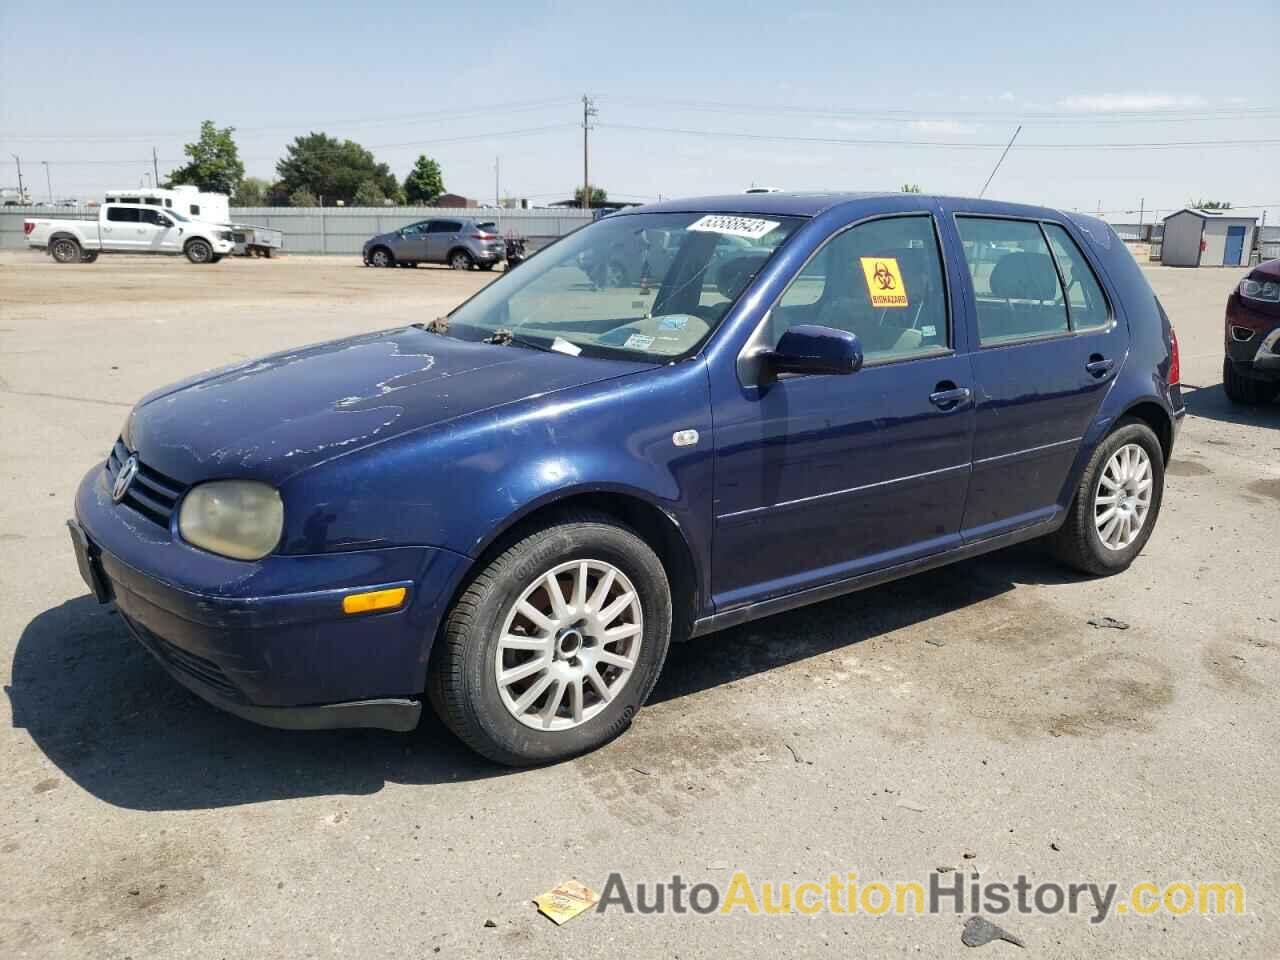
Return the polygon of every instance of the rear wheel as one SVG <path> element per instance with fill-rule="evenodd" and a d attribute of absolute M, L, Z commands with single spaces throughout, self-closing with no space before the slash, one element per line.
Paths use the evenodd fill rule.
<path fill-rule="evenodd" d="M 474 260 L 468 252 L 464 250 L 457 250 L 450 254 L 449 263 L 450 267 L 455 270 L 470 270 L 474 264 Z"/>
<path fill-rule="evenodd" d="M 1141 551 L 1150 537 L 1158 517 L 1162 501 L 1164 474 L 1163 451 L 1155 434 L 1146 423 L 1127 418 L 1098 445 L 1080 481 L 1064 524 L 1050 539 L 1054 551 L 1062 561 L 1084 572 L 1096 575 L 1107 575 L 1125 570 Z"/>
<path fill-rule="evenodd" d="M 194 264 L 205 264 L 213 262 L 214 255 L 211 245 L 203 239 L 196 238 L 188 242 L 184 250 L 189 261 Z"/>
<path fill-rule="evenodd" d="M 1239 374 L 1230 358 L 1224 358 L 1223 373 L 1223 382 L 1224 392 L 1233 403 L 1241 405 L 1255 405 L 1268 403 L 1274 400 L 1280 392 L 1280 383 L 1255 380 Z"/>
<path fill-rule="evenodd" d="M 83 262 L 83 252 L 81 246 L 75 239 L 67 237 L 59 237 L 50 244 L 50 254 L 57 263 L 74 263 Z"/>
<path fill-rule="evenodd" d="M 499 763 L 518 766 L 557 761 L 597 748 L 622 733 L 652 690 L 665 659 L 671 631 L 672 606 L 667 578 L 657 555 L 637 534 L 606 516 L 583 513 L 523 537 L 498 555 L 476 576 L 451 609 L 433 653 L 428 693 L 439 716 L 470 748 Z"/>

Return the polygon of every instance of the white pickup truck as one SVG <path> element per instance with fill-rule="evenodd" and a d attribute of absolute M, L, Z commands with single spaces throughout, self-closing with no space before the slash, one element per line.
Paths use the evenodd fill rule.
<path fill-rule="evenodd" d="M 102 253 L 183 254 L 194 264 L 215 263 L 231 252 L 236 244 L 230 227 L 193 220 L 175 211 L 142 204 L 108 203 L 100 207 L 98 220 L 64 219 L 24 219 L 24 231 L 29 248 L 44 249 L 57 263 L 91 263 Z"/>

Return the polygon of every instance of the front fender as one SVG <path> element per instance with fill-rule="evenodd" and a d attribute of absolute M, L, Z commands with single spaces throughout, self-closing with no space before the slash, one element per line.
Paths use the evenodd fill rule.
<path fill-rule="evenodd" d="M 282 488 L 286 506 L 285 553 L 315 553 L 399 545 L 436 546 L 477 558 L 501 533 L 542 507 L 581 493 L 612 493 L 641 500 L 663 511 L 683 532 L 698 564 L 707 569 L 711 528 L 713 441 L 707 376 L 704 363 L 692 360 L 513 403 L 363 449 L 298 474 Z M 672 435 L 689 429 L 698 433 L 697 443 L 676 447 Z"/>

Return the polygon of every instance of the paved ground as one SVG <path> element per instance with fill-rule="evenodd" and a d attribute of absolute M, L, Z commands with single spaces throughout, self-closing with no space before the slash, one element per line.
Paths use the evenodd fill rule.
<path fill-rule="evenodd" d="M 529 898 L 572 876 L 599 888 L 614 869 L 633 880 L 727 881 L 734 867 L 758 880 L 797 882 L 855 870 L 862 881 L 925 880 L 939 866 L 1006 880 L 1239 880 L 1247 885 L 1248 915 L 1226 918 L 1013 916 L 1001 922 L 1028 945 L 989 944 L 989 956 L 1276 956 L 1280 949 L 1277 813 L 1280 525 L 1280 407 L 1245 414 L 1228 406 L 1219 385 L 1220 317 L 1235 271 L 1150 271 L 1181 336 L 1189 409 L 1159 526 L 1144 556 L 1122 577 L 1081 581 L 1025 547 L 722 633 L 675 649 L 652 703 L 622 740 L 591 756 L 553 768 L 513 773 L 476 760 L 429 719 L 416 734 L 271 732 L 216 713 L 173 684 L 126 636 L 116 617 L 85 596 L 63 530 L 77 480 L 106 452 L 130 404 L 149 388 L 199 370 L 273 349 L 435 316 L 488 278 L 433 269 L 372 271 L 347 260 L 226 261 L 214 268 L 124 257 L 67 269 L 31 253 L 0 254 L 0 478 L 0 681 L 0 770 L 0 956 L 17 957 L 682 956 L 761 954 L 961 956 L 961 917 L 582 916 L 560 929 L 535 914 Z M 1088 626 L 1104 614 L 1130 623 L 1126 631 Z"/>

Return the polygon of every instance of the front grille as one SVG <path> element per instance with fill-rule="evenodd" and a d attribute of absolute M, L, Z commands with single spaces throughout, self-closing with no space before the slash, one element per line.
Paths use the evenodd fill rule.
<path fill-rule="evenodd" d="M 172 514 L 178 500 L 187 488 L 179 482 L 163 475 L 139 462 L 139 468 L 125 495 L 120 502 L 158 525 L 169 528 Z M 112 485 L 121 468 L 131 454 L 121 439 L 116 441 L 106 464 L 109 479 L 108 486 Z"/>
<path fill-rule="evenodd" d="M 232 684 L 223 670 L 216 664 L 189 652 L 165 640 L 135 620 L 125 617 L 128 625 L 138 640 L 154 655 L 173 671 L 187 676 L 213 691 L 220 697 L 235 702 L 247 702 L 244 694 Z"/>

